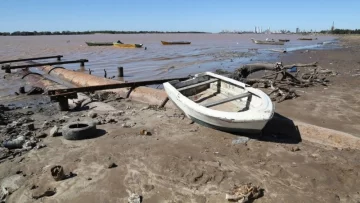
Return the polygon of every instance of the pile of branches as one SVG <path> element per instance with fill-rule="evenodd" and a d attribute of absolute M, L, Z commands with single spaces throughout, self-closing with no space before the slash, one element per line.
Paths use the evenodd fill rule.
<path fill-rule="evenodd" d="M 271 88 L 272 90 L 268 94 L 273 101 L 281 102 L 285 100 L 295 98 L 299 96 L 296 92 L 296 88 L 303 88 L 318 85 L 328 86 L 329 80 L 326 78 L 331 75 L 336 75 L 336 72 L 327 69 L 323 69 L 319 66 L 317 62 L 308 64 L 301 64 L 283 65 L 281 61 L 275 64 L 259 63 L 245 65 L 231 73 L 221 70 L 215 71 L 219 74 L 227 75 L 232 78 L 240 81 L 250 85 L 256 88 Z M 269 74 L 266 74 L 259 78 L 248 78 L 248 76 L 259 71 L 264 71 Z M 298 69 L 299 67 L 303 68 L 302 72 Z"/>

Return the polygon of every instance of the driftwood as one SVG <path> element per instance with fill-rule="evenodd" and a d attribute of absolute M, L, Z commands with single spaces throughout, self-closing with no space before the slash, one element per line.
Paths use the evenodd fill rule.
<path fill-rule="evenodd" d="M 294 88 L 303 88 L 312 86 L 317 85 L 322 85 L 327 86 L 329 81 L 326 77 L 332 75 L 336 75 L 336 72 L 327 69 L 323 69 L 319 66 L 317 62 L 306 64 L 302 64 L 300 63 L 288 65 L 284 65 L 280 62 L 274 64 L 268 63 L 257 63 L 245 65 L 232 73 L 227 71 L 217 70 L 217 73 L 229 76 L 235 79 L 243 82 L 253 86 L 257 88 L 270 88 L 273 90 L 268 93 L 272 100 L 279 102 L 289 99 L 295 98 L 299 96 Z M 246 78 L 253 73 L 266 70 L 271 72 L 269 74 L 265 75 L 260 78 Z M 303 73 L 300 73 L 300 69 L 293 73 L 288 71 L 294 67 L 299 68 L 299 67 L 303 68 Z"/>

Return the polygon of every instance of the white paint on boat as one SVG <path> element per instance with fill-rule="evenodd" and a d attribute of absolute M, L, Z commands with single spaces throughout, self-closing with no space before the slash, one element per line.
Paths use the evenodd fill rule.
<path fill-rule="evenodd" d="M 164 88 L 168 95 L 168 96 L 185 114 L 189 118 L 207 125 L 220 129 L 228 131 L 261 131 L 268 121 L 274 115 L 274 106 L 270 98 L 263 92 L 261 90 L 246 86 L 244 83 L 219 75 L 209 72 L 194 75 L 194 78 L 174 84 L 170 82 L 164 83 Z M 252 96 L 237 99 L 207 108 L 206 104 L 212 103 L 242 94 L 249 92 Z M 183 87 L 196 86 L 188 89 Z M 177 90 L 181 88 L 185 89 L 180 92 Z M 213 80 L 215 81 L 211 83 L 205 81 Z M 199 83 L 202 85 L 197 86 L 195 85 Z"/>

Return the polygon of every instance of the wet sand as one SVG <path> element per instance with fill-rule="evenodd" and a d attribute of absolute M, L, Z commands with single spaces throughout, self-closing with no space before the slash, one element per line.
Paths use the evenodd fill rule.
<path fill-rule="evenodd" d="M 264 189 L 264 196 L 253 202 L 345 202 L 356 203 L 360 201 L 360 150 L 334 147 L 298 139 L 302 136 L 288 132 L 279 137 L 270 133 L 262 137 L 253 137 L 246 143 L 232 144 L 241 137 L 211 129 L 195 124 L 189 124 L 189 120 L 183 117 L 178 109 L 155 110 L 151 108 L 147 109 L 147 105 L 127 100 L 115 100 L 110 99 L 106 102 L 125 113 L 114 117 L 117 123 L 99 125 L 98 129 L 106 131 L 96 138 L 78 141 L 68 141 L 61 137 L 48 137 L 40 139 L 47 147 L 7 159 L 0 164 L 0 174 L 1 184 L 5 184 L 17 189 L 9 197 L 8 202 L 126 202 L 130 191 L 143 196 L 143 202 L 157 203 L 190 202 L 208 203 L 225 202 L 225 194 L 235 185 L 251 183 Z M 285 63 L 302 63 L 318 61 L 323 68 L 334 69 L 342 74 L 330 78 L 332 85 L 325 89 L 319 87 L 304 89 L 306 93 L 293 100 L 288 100 L 276 105 L 277 114 L 296 120 L 358 135 L 359 107 L 359 76 L 351 76 L 358 73 L 360 68 L 358 63 L 360 38 L 349 38 L 343 40 L 344 48 L 336 50 L 319 50 L 302 53 L 302 51 L 284 55 L 274 61 L 281 60 Z M 23 105 L 30 105 L 32 109 L 19 109 L 10 112 L 24 113 L 30 110 L 35 113 L 29 117 L 34 119 L 36 128 L 40 128 L 45 120 L 54 120 L 53 124 L 61 125 L 60 121 L 64 115 L 71 117 L 65 120 L 87 119 L 88 110 L 76 112 L 57 112 L 55 105 L 46 102 L 42 105 L 37 105 L 38 96 L 22 97 Z M 50 166 L 59 164 L 63 166 L 66 173 L 73 172 L 77 176 L 55 183 L 50 174 Z M 49 188 L 56 188 L 56 195 L 35 200 L 31 197 L 42 193 Z M 5 105 L 17 100 L 19 96 L 1 98 Z M 151 136 L 138 135 L 142 128 L 151 131 Z M 108 117 L 105 112 L 100 112 L 96 120 Z M 130 128 L 120 127 L 125 123 L 135 124 Z M 110 169 L 106 167 L 111 163 L 116 163 L 117 167 Z M 319 131 L 309 131 L 315 135 L 326 133 Z M 280 125 L 275 127 L 283 129 L 289 126 Z M 39 133 L 43 130 L 39 129 L 35 133 Z M 31 190 L 33 185 L 39 186 Z"/>

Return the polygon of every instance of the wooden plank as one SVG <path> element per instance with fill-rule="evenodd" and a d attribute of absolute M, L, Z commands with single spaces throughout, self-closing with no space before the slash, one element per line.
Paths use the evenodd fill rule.
<path fill-rule="evenodd" d="M 48 91 L 48 95 L 55 95 L 63 93 L 72 92 L 90 92 L 100 90 L 112 89 L 121 88 L 128 88 L 126 87 L 135 88 L 141 86 L 160 84 L 161 84 L 168 81 L 177 80 L 181 81 L 189 79 L 188 77 L 184 77 L 180 78 L 174 78 L 164 79 L 145 81 L 131 82 L 123 83 L 119 83 L 103 85 L 92 86 L 63 89 L 50 90 Z"/>
<path fill-rule="evenodd" d="M 236 95 L 232 97 L 226 98 L 218 101 L 210 102 L 206 104 L 202 105 L 206 107 L 211 107 L 225 103 L 235 100 L 242 98 L 247 97 L 251 95 L 251 93 L 247 92 L 239 95 Z"/>
<path fill-rule="evenodd" d="M 4 61 L 0 61 L 0 64 L 6 63 L 19 62 L 23 61 L 36 60 L 49 59 L 53 58 L 57 58 L 59 61 L 63 56 L 61 55 L 57 55 L 53 56 L 49 56 L 41 57 L 31 58 L 17 59 Z"/>
<path fill-rule="evenodd" d="M 199 83 L 192 85 L 186 86 L 178 89 L 176 90 L 181 91 L 194 88 L 195 87 L 197 87 L 203 85 L 208 84 L 219 81 L 219 79 L 212 79 L 208 80 L 204 82 Z"/>
<path fill-rule="evenodd" d="M 59 65 L 64 64 L 79 63 L 83 64 L 89 60 L 85 59 L 79 59 L 81 60 L 65 61 L 53 62 L 43 63 L 39 63 L 23 65 L 12 66 L 8 65 L 9 66 L 4 66 L 1 68 L 2 70 L 11 69 L 16 69 L 25 68 L 36 67 L 50 65 Z"/>

